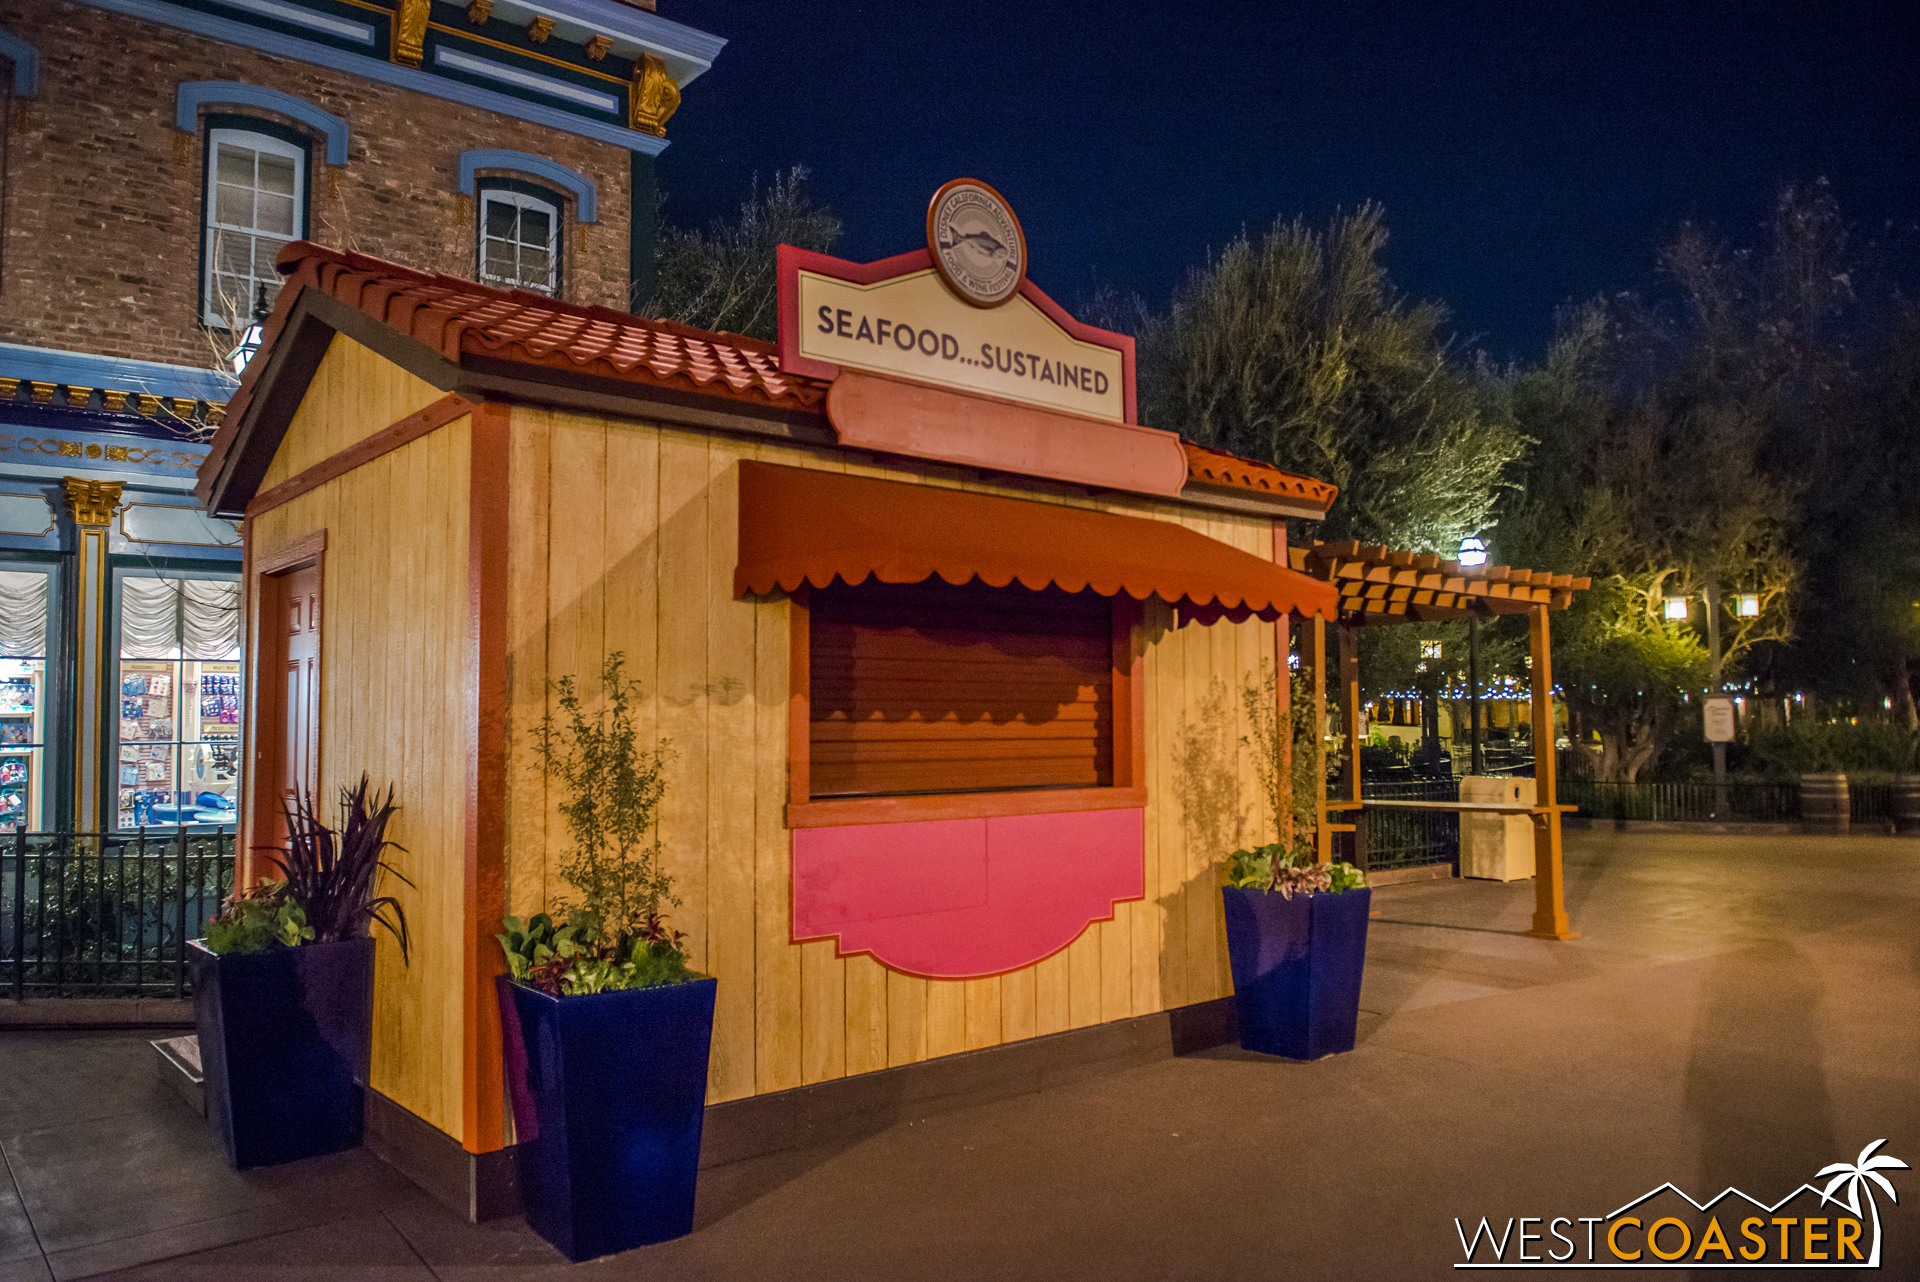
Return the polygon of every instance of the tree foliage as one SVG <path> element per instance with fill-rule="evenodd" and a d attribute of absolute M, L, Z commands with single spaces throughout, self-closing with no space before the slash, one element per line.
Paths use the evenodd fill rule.
<path fill-rule="evenodd" d="M 1660 257 L 1669 297 L 1622 296 L 1581 307 L 1567 319 L 1547 363 L 1504 380 L 1511 418 L 1539 444 L 1502 511 L 1494 545 L 1501 559 L 1595 577 L 1596 583 L 1557 624 L 1557 671 L 1577 732 L 1597 731 L 1602 745 L 1593 765 L 1602 778 L 1631 780 L 1649 766 L 1689 716 L 1682 698 L 1712 684 L 1704 604 L 1710 585 L 1719 589 L 1723 680 L 1765 675 L 1808 619 L 1807 574 L 1833 581 L 1845 557 L 1822 533 L 1821 511 L 1843 493 L 1855 383 L 1846 318 L 1854 300 L 1843 226 L 1825 188 L 1786 189 L 1775 204 L 1759 251 L 1740 249 L 1693 227 L 1684 227 Z M 1686 624 L 1664 620 L 1662 603 L 1679 596 L 1690 602 Z M 1759 614 L 1742 618 L 1733 607 L 1741 593 L 1758 597 Z"/>
<path fill-rule="evenodd" d="M 1447 311 L 1435 302 L 1410 303 L 1393 290 L 1380 258 L 1388 235 L 1379 207 L 1370 205 L 1335 217 L 1323 233 L 1298 220 L 1278 222 L 1257 242 L 1243 235 L 1187 278 L 1164 315 L 1141 311 L 1132 326 L 1140 343 L 1142 420 L 1200 442 L 1332 482 L 1342 491 L 1319 534 L 1451 553 L 1462 537 L 1487 525 L 1505 467 L 1522 454 L 1525 442 L 1509 423 L 1489 414 L 1474 371 L 1463 367 L 1442 336 Z"/>
<path fill-rule="evenodd" d="M 1920 729 L 1913 692 L 1912 667 L 1920 655 L 1920 485 L 1920 433 L 1920 305 L 1900 298 L 1887 307 L 1862 347 L 1860 366 L 1843 385 L 1847 393 L 1823 418 L 1818 457 L 1793 464 L 1824 479 L 1810 494 L 1798 543 L 1811 571 L 1799 614 L 1804 643 L 1782 659 L 1783 674 L 1796 684 L 1813 687 L 1857 709 L 1874 709 L 1884 698 L 1907 730 Z"/>
<path fill-rule="evenodd" d="M 777 340 L 777 247 L 783 243 L 821 253 L 832 252 L 843 232 L 840 217 L 813 201 L 807 184 L 808 170 L 796 165 L 763 186 L 757 178 L 735 221 L 716 220 L 705 230 L 661 224 L 654 297 L 646 303 L 647 314 L 711 331 L 736 333 L 768 341 Z"/>

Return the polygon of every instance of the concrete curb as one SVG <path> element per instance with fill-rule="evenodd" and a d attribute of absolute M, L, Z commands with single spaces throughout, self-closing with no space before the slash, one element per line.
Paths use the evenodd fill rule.
<path fill-rule="evenodd" d="M 194 1027 L 194 1007 L 191 999 L 154 998 L 47 998 L 18 1001 L 0 999 L 0 1030 L 139 1028 L 175 1028 L 190 1029 Z"/>
<path fill-rule="evenodd" d="M 1881 837 L 1896 835 L 1890 825 L 1855 824 L 1844 832 L 1812 829 L 1801 823 L 1722 823 L 1711 821 L 1659 821 L 1617 820 L 1603 817 L 1565 816 L 1562 821 L 1564 828 L 1600 831 L 1681 833 L 1765 836 L 1858 836 Z"/>
<path fill-rule="evenodd" d="M 1450 861 L 1408 867 L 1367 871 L 1367 880 L 1370 887 L 1440 879 L 1451 879 L 1456 875 Z"/>

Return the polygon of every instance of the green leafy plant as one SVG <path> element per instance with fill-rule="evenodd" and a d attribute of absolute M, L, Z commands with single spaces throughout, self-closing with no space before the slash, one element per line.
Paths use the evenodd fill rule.
<path fill-rule="evenodd" d="M 1367 886 L 1365 872 L 1349 863 L 1337 862 L 1323 865 L 1315 862 L 1311 852 L 1289 851 L 1278 842 L 1266 846 L 1235 851 L 1229 859 L 1228 882 L 1236 887 L 1280 893 L 1289 898 L 1295 893 L 1338 893 Z"/>
<path fill-rule="evenodd" d="M 570 959 L 579 951 L 570 927 L 556 926 L 549 914 L 541 913 L 524 922 L 519 917 L 509 916 L 504 919 L 504 931 L 496 935 L 505 952 L 512 978 L 520 982 L 528 982 L 532 971 L 558 957 Z"/>
<path fill-rule="evenodd" d="M 589 716 L 572 675 L 555 682 L 561 718 L 548 715 L 533 736 L 548 776 L 564 785 L 567 797 L 558 808 L 572 842 L 560 875 L 579 897 L 561 899 L 554 908 L 564 924 L 544 912 L 524 922 L 509 916 L 499 936 L 513 978 L 555 997 L 672 984 L 699 977 L 689 968 L 684 935 L 667 927 L 661 909 L 679 905 L 654 836 L 657 810 L 665 791 L 666 740 L 642 749 L 632 711 L 638 687 L 623 676 L 624 654 L 607 655 L 601 673 L 604 708 Z"/>
<path fill-rule="evenodd" d="M 269 881 L 231 898 L 225 911 L 209 920 L 206 939 L 208 950 L 221 955 L 257 953 L 278 947 L 292 947 L 314 940 L 315 934 L 302 908 L 289 896 L 285 881 Z"/>

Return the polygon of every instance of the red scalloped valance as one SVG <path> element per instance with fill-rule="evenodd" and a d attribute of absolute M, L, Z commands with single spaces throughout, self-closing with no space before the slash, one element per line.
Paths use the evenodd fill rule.
<path fill-rule="evenodd" d="M 1335 617 L 1338 601 L 1332 585 L 1269 562 L 1173 523 L 1038 502 L 747 461 L 740 464 L 740 539 L 734 587 L 737 595 L 865 582 L 916 583 L 936 576 L 955 586 L 977 578 L 996 588 L 1015 582 L 1034 590 L 1049 587 L 1142 599 L 1153 595 L 1182 608 L 1183 616 L 1209 621 L 1222 617 L 1276 619 L 1286 613 Z"/>

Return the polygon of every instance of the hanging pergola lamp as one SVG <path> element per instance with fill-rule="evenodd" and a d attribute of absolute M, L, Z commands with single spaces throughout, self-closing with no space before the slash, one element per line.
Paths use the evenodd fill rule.
<path fill-rule="evenodd" d="M 1665 599 L 1663 609 L 1664 618 L 1669 621 L 1685 621 L 1690 615 L 1688 599 L 1684 597 L 1670 597 Z"/>
<path fill-rule="evenodd" d="M 1758 594 L 1750 593 L 1740 593 L 1737 599 L 1737 616 L 1741 618 L 1757 618 L 1760 613 L 1760 600 Z"/>

